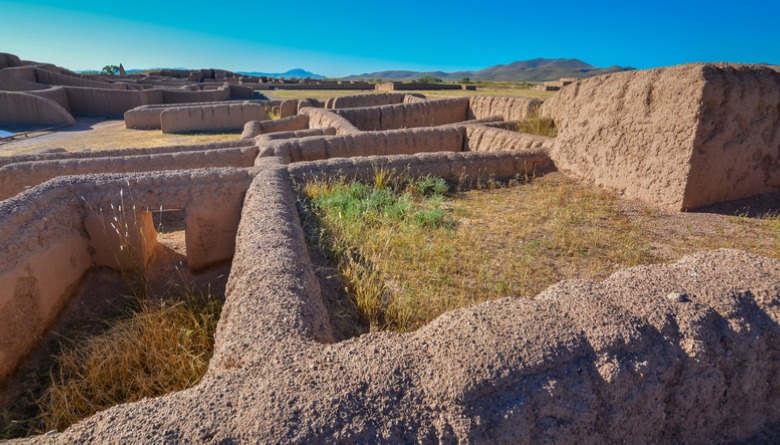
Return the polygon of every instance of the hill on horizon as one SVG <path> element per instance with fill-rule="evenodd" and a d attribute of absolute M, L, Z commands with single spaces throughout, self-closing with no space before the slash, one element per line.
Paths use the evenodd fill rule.
<path fill-rule="evenodd" d="M 360 74 L 344 77 L 345 80 L 354 80 L 381 79 L 397 81 L 409 81 L 425 76 L 429 76 L 439 78 L 445 81 L 457 81 L 468 76 L 469 80 L 530 82 L 539 82 L 555 80 L 569 77 L 578 78 L 589 77 L 614 72 L 631 70 L 635 68 L 614 66 L 603 68 L 599 68 L 577 59 L 551 59 L 537 58 L 531 60 L 514 62 L 506 65 L 496 65 L 477 71 L 461 71 L 449 73 L 442 71 L 419 72 L 415 71 L 394 70 Z"/>

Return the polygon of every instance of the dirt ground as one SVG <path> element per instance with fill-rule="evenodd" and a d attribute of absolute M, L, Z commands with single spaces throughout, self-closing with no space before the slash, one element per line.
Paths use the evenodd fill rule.
<path fill-rule="evenodd" d="M 33 133 L 16 137 L 10 140 L 0 140 L 0 156 L 35 154 L 56 150 L 63 150 L 77 152 L 95 150 L 165 146 L 217 142 L 237 139 L 241 132 L 226 133 L 163 134 L 160 130 L 136 130 L 126 129 L 123 119 L 89 118 L 78 118 L 76 123 L 70 126 L 51 129 L 25 126 L 5 126 L 0 129 L 19 134 L 29 132 Z"/>

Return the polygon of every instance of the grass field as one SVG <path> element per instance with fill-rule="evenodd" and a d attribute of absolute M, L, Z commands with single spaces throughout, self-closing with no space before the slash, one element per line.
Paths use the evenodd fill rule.
<path fill-rule="evenodd" d="M 414 182 L 380 179 L 372 184 L 357 186 L 340 181 L 309 183 L 304 190 L 306 204 L 303 220 L 310 224 L 308 232 L 316 234 L 313 241 L 328 251 L 339 269 L 365 322 L 374 330 L 412 331 L 447 311 L 501 297 L 531 297 L 560 280 L 575 278 L 599 280 L 624 267 L 674 261 L 687 254 L 724 247 L 737 248 L 780 259 L 780 216 L 767 214 L 759 218 L 700 213 L 671 213 L 622 199 L 612 192 L 576 182 L 560 174 L 551 174 L 523 184 L 464 191 L 419 193 Z"/>
<path fill-rule="evenodd" d="M 429 90 L 401 91 L 405 93 L 416 93 L 423 94 L 429 98 L 458 97 L 481 95 L 516 96 L 529 97 L 544 99 L 551 97 L 555 92 L 540 91 L 529 88 L 527 84 L 499 83 L 476 84 L 477 91 L 457 90 Z M 376 91 L 356 90 L 275 90 L 263 93 L 270 98 L 279 99 L 293 99 L 314 98 L 323 101 L 333 97 L 360 94 L 372 94 Z"/>

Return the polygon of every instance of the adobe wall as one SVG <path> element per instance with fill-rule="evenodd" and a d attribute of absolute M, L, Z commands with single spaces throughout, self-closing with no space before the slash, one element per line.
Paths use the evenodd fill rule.
<path fill-rule="evenodd" d="M 298 110 L 298 101 L 293 99 L 283 100 L 280 104 L 280 117 L 285 118 L 293 116 L 297 114 Z"/>
<path fill-rule="evenodd" d="M 336 135 L 335 129 L 331 128 L 321 128 L 316 129 L 310 129 L 295 131 L 270 133 L 257 136 L 253 139 L 255 146 L 259 147 L 263 147 L 266 142 L 270 141 L 286 139 L 311 137 L 314 136 L 329 136 Z"/>
<path fill-rule="evenodd" d="M 464 151 L 507 151 L 541 149 L 548 152 L 552 147 L 554 143 L 554 139 L 552 138 L 521 133 L 514 131 L 492 128 L 481 125 L 470 125 L 465 127 L 466 135 L 463 148 Z"/>
<path fill-rule="evenodd" d="M 67 159 L 44 160 L 31 162 L 17 162 L 0 167 L 0 200 L 7 199 L 25 190 L 57 177 L 69 175 L 82 175 L 100 173 L 124 173 L 223 167 L 252 167 L 259 150 L 255 146 L 235 148 L 226 148 L 197 151 L 181 151 L 169 153 L 141 154 L 124 157 L 74 157 Z"/>
<path fill-rule="evenodd" d="M 371 180 L 375 172 L 380 169 L 402 172 L 411 177 L 419 177 L 429 175 L 439 176 L 449 181 L 472 181 L 491 178 L 500 179 L 509 179 L 517 176 L 540 175 L 556 170 L 547 153 L 539 151 L 492 152 L 451 152 L 439 151 L 407 155 L 373 156 L 350 158 L 333 158 L 308 162 L 293 163 L 287 167 L 296 182 L 302 183 L 312 179 L 342 176 L 348 179 Z"/>
<path fill-rule="evenodd" d="M 395 104 L 404 103 L 405 93 L 375 93 L 373 94 L 367 94 L 335 97 L 326 108 L 351 108 L 375 106 Z"/>
<path fill-rule="evenodd" d="M 190 107 L 177 107 L 164 109 L 160 116 L 162 133 L 178 133 L 194 131 L 225 131 L 242 130 L 247 121 L 268 119 L 264 106 L 258 104 L 236 103 L 238 104 L 205 105 Z"/>
<path fill-rule="evenodd" d="M 68 101 L 67 91 L 62 87 L 58 86 L 54 86 L 47 89 L 28 91 L 27 94 L 29 94 L 45 98 L 53 101 L 59 105 L 67 111 L 70 112 L 70 105 Z"/>
<path fill-rule="evenodd" d="M 64 125 L 76 123 L 74 117 L 64 108 L 53 101 L 42 97 L 22 92 L 14 92 L 0 91 L 0 123 L 11 124 L 17 123 L 22 124 Z"/>
<path fill-rule="evenodd" d="M 388 83 L 376 84 L 375 89 L 378 91 L 392 91 L 415 90 L 459 90 L 464 89 L 464 86 L 457 84 L 433 83 L 422 83 L 412 82 L 408 83 L 396 82 L 386 82 Z"/>
<path fill-rule="evenodd" d="M 141 105 L 163 103 L 163 90 L 116 90 L 74 87 L 63 87 L 67 90 L 68 99 L 72 113 L 76 115 L 93 116 L 109 115 L 114 116 L 121 116 L 127 111 Z"/>
<path fill-rule="evenodd" d="M 237 169 L 209 169 L 184 172 L 125 175 L 99 175 L 59 178 L 29 190 L 14 198 L 0 202 L 0 249 L 4 253 L 0 258 L 0 318 L 5 321 L 0 324 L 0 384 L 9 377 L 18 364 L 30 351 L 70 298 L 87 270 L 93 266 L 132 267 L 129 263 L 116 264 L 117 239 L 105 221 L 116 216 L 107 209 L 120 203 L 139 209 L 140 223 L 145 232 L 145 239 L 131 240 L 142 253 L 140 259 L 145 263 L 153 251 L 156 241 L 150 215 L 142 209 L 176 208 L 185 209 L 187 229 L 186 241 L 188 266 L 194 270 L 232 258 L 241 205 L 245 192 L 252 180 L 252 171 Z M 220 203 L 214 212 L 206 212 L 214 203 Z"/>
<path fill-rule="evenodd" d="M 251 147 L 254 145 L 254 141 L 238 140 L 226 141 L 201 144 L 181 145 L 143 148 L 129 148 L 93 151 L 48 153 L 24 155 L 4 156 L 0 158 L 0 167 L 15 163 L 47 161 L 123 157 L 183 152 L 216 150 L 228 148 Z"/>
<path fill-rule="evenodd" d="M 523 97 L 501 96 L 474 96 L 469 98 L 469 119 L 479 119 L 491 116 L 501 116 L 508 121 L 518 121 L 533 117 L 537 114 L 543 102 L 539 99 Z"/>
<path fill-rule="evenodd" d="M 129 90 L 128 85 L 114 83 L 94 81 L 73 76 L 64 75 L 57 72 L 36 67 L 35 70 L 36 81 L 41 84 L 60 86 L 68 86 L 117 90 Z"/>
<path fill-rule="evenodd" d="M 309 117 L 306 115 L 298 115 L 276 120 L 253 121 L 247 122 L 240 137 L 242 139 L 248 139 L 253 138 L 261 134 L 296 131 L 308 129 L 309 125 Z"/>
<path fill-rule="evenodd" d="M 777 105 L 780 94 L 780 72 L 764 66 L 691 64 L 666 68 L 618 73 L 583 80 L 563 88 L 543 105 L 543 112 L 555 120 L 559 132 L 551 154 L 561 169 L 581 178 L 621 191 L 627 196 L 675 210 L 686 210 L 718 202 L 750 196 L 759 193 L 780 190 L 780 128 L 776 124 L 780 116 Z"/>
<path fill-rule="evenodd" d="M 464 134 L 463 130 L 455 128 L 445 129 L 425 129 L 398 130 L 394 131 L 360 133 L 344 135 L 287 139 L 268 142 L 260 146 L 259 163 L 261 158 L 270 156 L 279 157 L 283 163 L 310 161 L 340 157 L 410 154 L 428 152 L 461 151 L 463 144 Z"/>
<path fill-rule="evenodd" d="M 43 85 L 38 83 L 36 77 L 36 68 L 31 66 L 23 66 L 17 67 L 7 68 L 0 70 L 0 90 L 9 91 L 26 91 L 43 89 L 48 88 L 48 85 Z"/>
<path fill-rule="evenodd" d="M 137 107 L 125 112 L 124 117 L 126 128 L 131 129 L 161 129 L 160 115 L 164 109 L 182 106 L 179 104 L 151 104 Z M 242 103 L 247 103 L 260 104 L 266 106 L 270 106 L 273 101 L 262 100 L 242 101 L 227 100 L 225 101 L 199 102 L 191 103 L 187 103 L 187 106 L 206 105 L 218 105 Z"/>
<path fill-rule="evenodd" d="M 12 54 L 6 53 L 0 53 L 0 70 L 11 67 L 17 67 L 22 66 L 22 63 L 18 56 Z"/>
<path fill-rule="evenodd" d="M 332 112 L 346 119 L 361 131 L 378 131 L 441 125 L 464 121 L 466 120 L 469 101 L 466 97 L 455 99 L 445 99 L 431 100 L 421 103 L 389 105 L 354 109 L 334 109 Z"/>
<path fill-rule="evenodd" d="M 337 135 L 342 135 L 359 133 L 361 131 L 345 118 L 329 110 L 314 108 L 308 108 L 301 110 L 301 114 L 309 117 L 309 124 L 310 128 L 335 128 Z"/>
<path fill-rule="evenodd" d="M 224 101 L 230 98 L 230 87 L 221 87 L 217 89 L 208 91 L 192 91 L 174 90 L 168 89 L 162 90 L 163 94 L 163 103 L 191 103 L 217 101 Z"/>

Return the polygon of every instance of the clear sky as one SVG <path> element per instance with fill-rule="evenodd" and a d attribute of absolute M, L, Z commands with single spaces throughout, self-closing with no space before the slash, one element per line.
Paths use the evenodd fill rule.
<path fill-rule="evenodd" d="M 780 64 L 780 0 L 704 1 L 571 1 L 532 2 L 522 1 L 466 2 L 458 0 L 438 4 L 422 1 L 364 2 L 292 0 L 248 1 L 243 0 L 174 2 L 141 0 L 121 1 L 58 0 L 12 1 L 0 0 L 0 51 L 19 55 L 22 59 L 53 63 L 73 70 L 98 69 L 107 64 L 123 63 L 126 69 L 160 67 L 221 68 L 236 71 L 282 72 L 298 67 L 330 77 L 392 69 L 456 71 L 478 69 L 533 58 L 577 58 L 599 67 L 615 65 L 643 68 L 701 61 L 719 61 Z"/>

